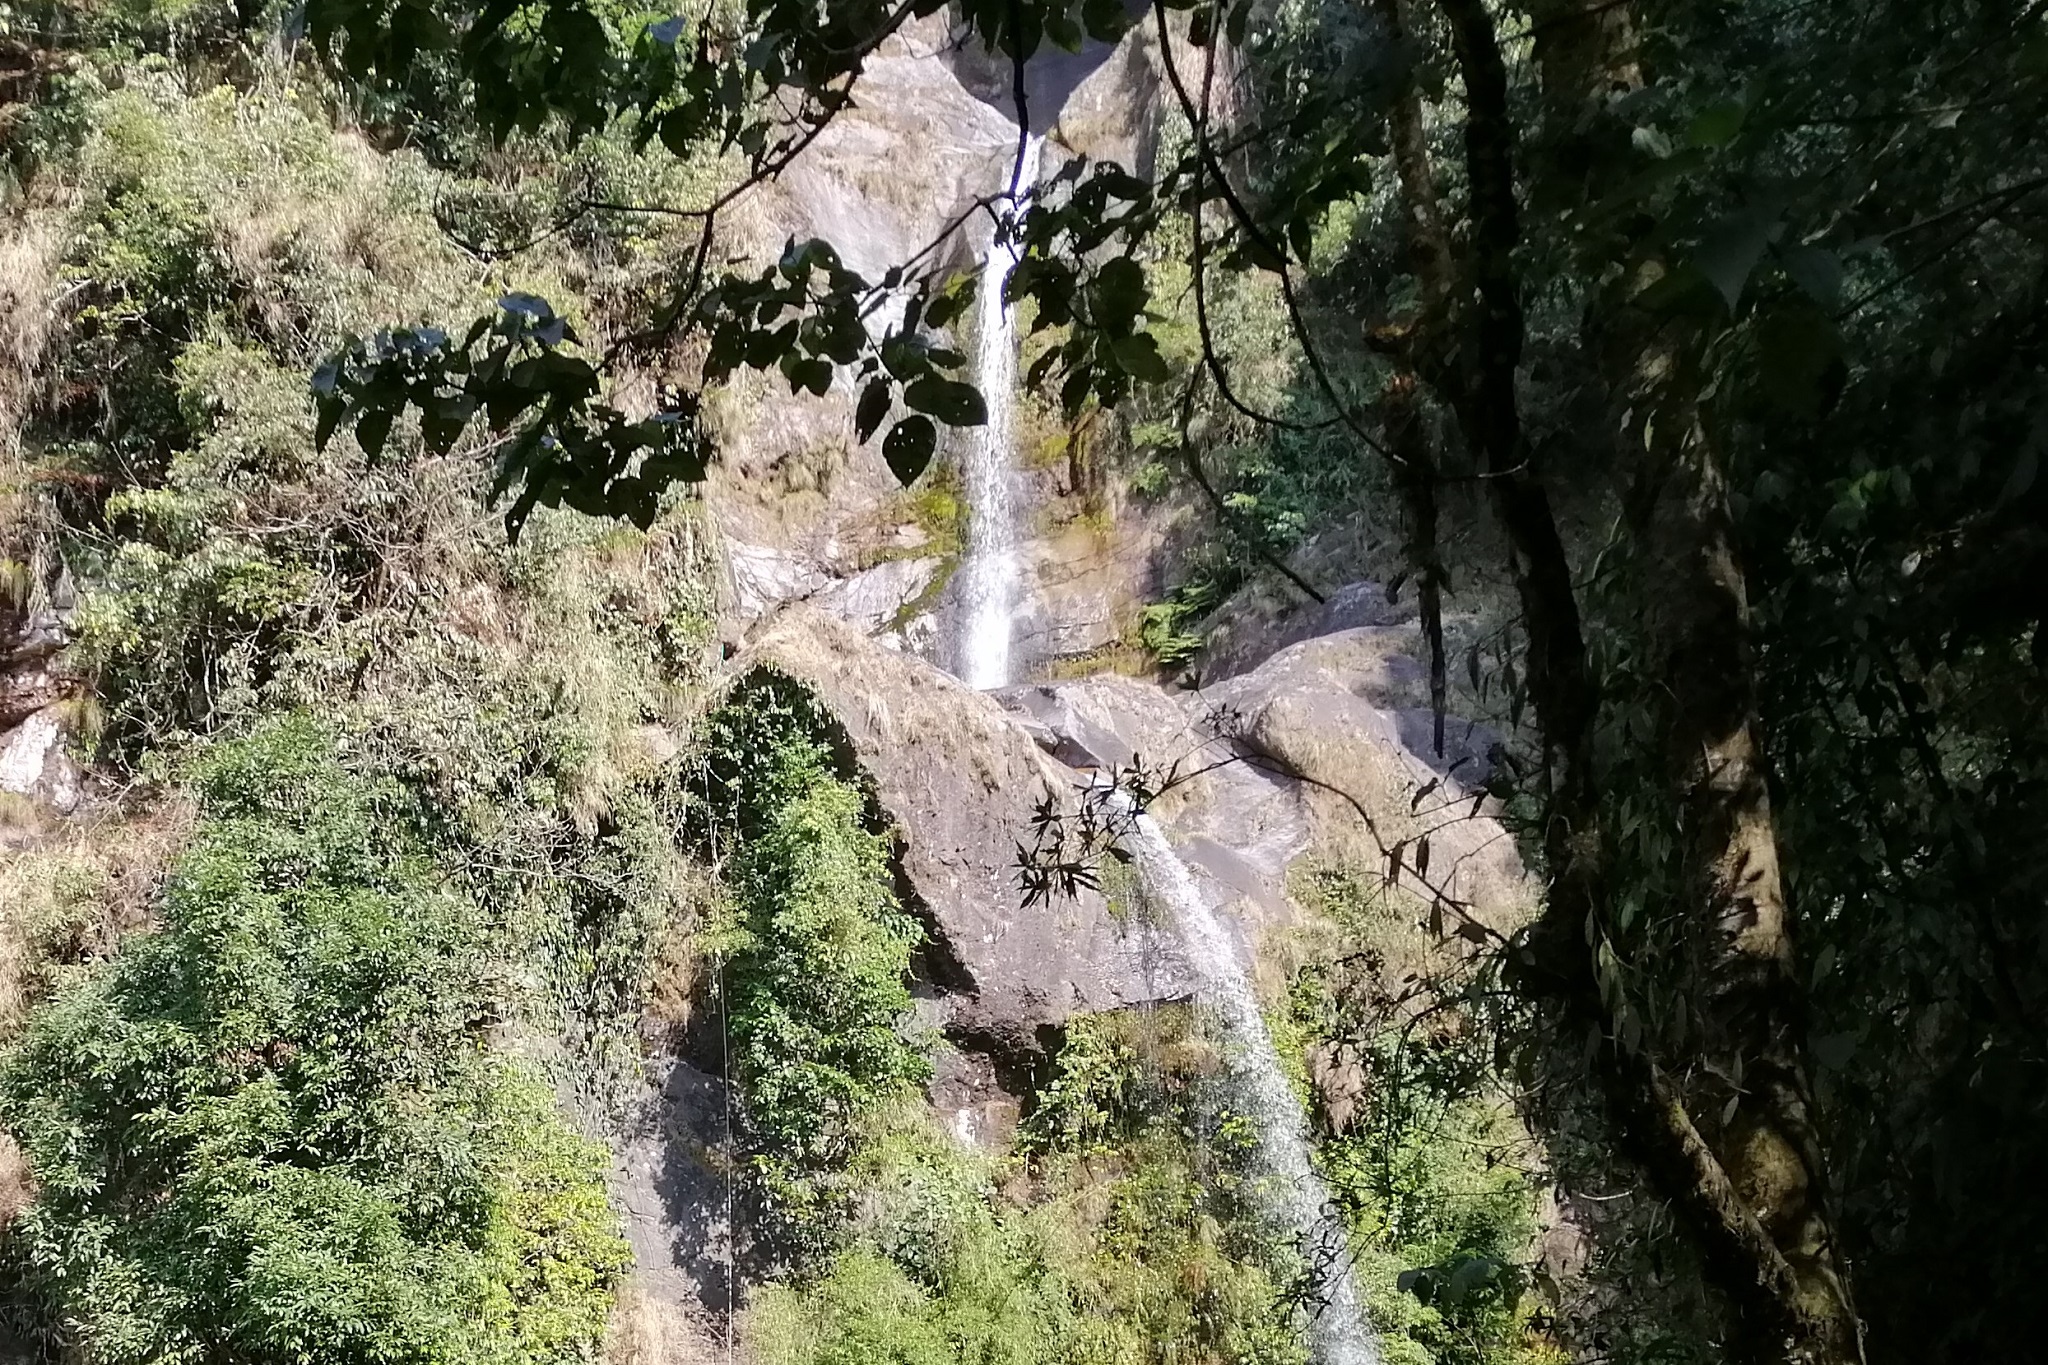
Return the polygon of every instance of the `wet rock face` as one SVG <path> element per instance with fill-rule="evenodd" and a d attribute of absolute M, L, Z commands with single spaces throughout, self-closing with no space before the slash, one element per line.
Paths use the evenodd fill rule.
<path fill-rule="evenodd" d="M 636 1290 L 648 1300 L 671 1307 L 668 1321 L 656 1325 L 679 1349 L 687 1345 L 707 1350 L 713 1343 L 702 1324 L 724 1318 L 735 1305 L 735 1264 L 746 1254 L 734 1224 L 733 1188 L 737 1175 L 728 1149 L 731 1097 L 724 1082 L 677 1059 L 664 1057 L 651 1062 L 647 1093 L 624 1132 L 615 1138 L 612 1193 L 634 1253 Z"/>
<path fill-rule="evenodd" d="M 1425 899 L 1440 894 L 1467 905 L 1480 920 L 1501 930 L 1519 922 L 1528 907 L 1525 874 L 1513 839 L 1500 823 L 1498 802 L 1479 794 L 1497 738 L 1486 728 L 1450 715 L 1444 718 L 1444 749 L 1437 753 L 1423 670 L 1407 653 L 1419 644 L 1414 629 L 1366 625 L 1299 641 L 1248 672 L 1205 690 L 1218 724 L 1245 750 L 1300 778 L 1315 809 L 1320 841 L 1370 866 L 1401 845 L 1410 864 L 1424 839 L 1431 849 L 1427 874 L 1403 871 L 1400 884 Z"/>
<path fill-rule="evenodd" d="M 81 801 L 83 776 L 67 751 L 63 703 L 80 694 L 81 682 L 62 664 L 62 650 L 68 639 L 64 613 L 52 607 L 31 611 L 0 609 L 0 791 L 29 799 L 61 814 L 69 814 Z M 61 600 L 69 607 L 68 587 Z"/>
<path fill-rule="evenodd" d="M 1426 837 L 1432 856 L 1427 879 L 1405 872 L 1402 884 L 1419 895 L 1443 894 L 1469 904 L 1478 918 L 1498 928 L 1512 926 L 1526 910 L 1528 894 L 1514 841 L 1499 823 L 1497 805 L 1478 794 L 1496 738 L 1481 726 L 1447 715 L 1443 753 L 1437 753 L 1417 630 L 1374 584 L 1356 584 L 1335 593 L 1324 607 L 1279 622 L 1257 636 L 1274 651 L 1262 660 L 1240 657 L 1236 674 L 1198 691 L 1169 691 L 1147 682 L 1112 675 L 1006 689 L 996 695 L 1028 721 L 1052 757 L 1079 769 L 1105 772 L 1141 769 L 1146 784 L 1165 793 L 1151 807 L 1211 906 L 1232 915 L 1250 938 L 1292 921 L 1288 869 L 1302 854 L 1316 848 L 1376 868 L 1397 843 L 1411 851 Z"/>
<path fill-rule="evenodd" d="M 1022 1107 L 1019 1096 L 1030 1094 L 1038 1077 L 1017 1074 L 991 1053 L 942 1044 L 934 1057 L 934 1076 L 928 1088 L 928 1100 L 945 1126 L 962 1144 L 998 1154 L 1009 1148 L 1021 1121 Z"/>
<path fill-rule="evenodd" d="M 1103 897 L 1090 893 L 1024 908 L 1015 875 L 1017 846 L 1029 841 L 1032 810 L 1047 792 L 1071 802 L 1081 778 L 1043 753 L 1031 734 L 998 704 L 921 660 L 888 650 L 846 623 L 800 604 L 786 608 L 758 626 L 733 662 L 736 678 L 769 667 L 805 683 L 840 722 L 885 814 L 898 829 L 900 870 L 932 934 L 930 975 L 940 989 L 931 1020 L 950 1034 L 983 1037 L 991 1045 L 1037 1049 L 1040 1029 L 1080 1014 L 1186 997 L 1190 984 L 1172 934 L 1141 922 L 1120 923 Z"/>
<path fill-rule="evenodd" d="M 1023 75 L 1025 110 L 1032 133 L 1051 136 L 1091 159 L 1117 162 L 1149 177 L 1160 113 L 1160 79 L 1153 60 L 1149 7 L 1140 0 L 1126 0 L 1124 11 L 1128 28 L 1121 40 L 1111 44 L 1087 38 L 1074 53 L 1046 43 L 1027 61 Z M 973 41 L 961 30 L 955 34 L 946 55 L 947 66 L 964 89 L 1017 122 L 1016 72 L 1010 59 Z"/>
<path fill-rule="evenodd" d="M 1073 681 L 1004 689 L 998 697 L 1036 725 L 1055 759 L 1106 776 L 1137 771 L 1146 784 L 1162 792 L 1149 811 L 1164 827 L 1210 908 L 1227 913 L 1251 939 L 1294 919 L 1285 888 L 1289 866 L 1314 843 L 1313 813 L 1302 785 L 1253 761 L 1246 750 L 1215 728 L 1201 694 L 1171 693 L 1154 684 L 1118 675 L 1101 675 Z"/>
<path fill-rule="evenodd" d="M 749 253 L 772 260 L 790 237 L 830 240 L 848 265 L 872 280 L 913 256 L 945 269 L 972 269 L 987 250 L 991 226 L 975 202 L 1009 184 L 1018 150 L 1013 72 L 1007 59 L 961 44 L 940 14 L 908 24 L 865 64 L 857 100 L 773 183 L 740 202 L 730 219 Z M 757 620 L 785 601 L 806 600 L 928 658 L 941 655 L 948 563 L 918 558 L 918 570 L 901 568 L 904 536 L 919 534 L 876 441 L 862 447 L 853 438 L 853 391 L 843 383 L 823 397 L 791 397 L 776 381 L 740 379 L 713 420 L 722 454 L 707 494 L 728 549 L 732 608 L 741 620 Z M 1135 518 L 1110 543 L 1057 523 L 1026 530 L 1019 548 L 1031 609 L 1018 621 L 1018 652 L 1034 661 L 1086 654 L 1117 642 L 1137 605 L 1158 594 L 1158 531 Z M 1026 67 L 1027 110 L 1032 131 L 1050 135 L 1042 172 L 1049 177 L 1072 155 L 1147 168 L 1155 147 L 1163 94 L 1148 25 L 1138 24 L 1118 44 L 1087 43 L 1079 54 L 1045 50 Z M 1050 470 L 1023 469 L 1037 508 L 1079 497 Z"/>

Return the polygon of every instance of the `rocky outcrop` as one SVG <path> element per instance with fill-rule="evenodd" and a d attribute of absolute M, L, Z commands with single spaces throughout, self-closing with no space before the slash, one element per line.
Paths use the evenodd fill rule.
<path fill-rule="evenodd" d="M 81 800 L 83 775 L 66 748 L 65 704 L 81 692 L 81 680 L 64 666 L 62 653 L 68 637 L 64 619 L 70 605 L 68 583 L 60 583 L 57 603 L 28 610 L 0 607 L 0 792 L 27 798 L 41 807 L 68 815 Z"/>
<path fill-rule="evenodd" d="M 740 1251 L 732 1201 L 736 1173 L 730 1149 L 731 1097 L 724 1083 L 676 1058 L 661 1056 L 650 1063 L 646 1094 L 623 1133 L 616 1136 L 612 1188 L 634 1256 L 634 1296 L 671 1310 L 635 1326 L 649 1335 L 670 1338 L 652 1358 L 661 1363 L 712 1358 L 706 1323 L 722 1321 L 736 1304 L 735 1266 Z"/>
<path fill-rule="evenodd" d="M 1204 690 L 1213 725 L 1246 752 L 1301 780 L 1329 846 L 1369 865 L 1390 860 L 1397 847 L 1402 853 L 1401 885 L 1425 900 L 1442 894 L 1468 907 L 1480 921 L 1502 929 L 1520 922 L 1530 896 L 1513 838 L 1501 824 L 1499 804 L 1482 792 L 1496 738 L 1482 726 L 1447 715 L 1444 752 L 1437 754 L 1422 671 L 1409 654 L 1417 638 L 1412 628 L 1364 626 L 1302 640 L 1242 675 Z"/>
<path fill-rule="evenodd" d="M 1089 892 L 1025 908 L 1015 876 L 1016 848 L 1029 840 L 1032 810 L 1047 792 L 1070 803 L 1076 795 L 1077 774 L 1045 755 L 1030 734 L 992 698 L 971 690 L 922 660 L 890 651 L 859 630 L 806 605 L 785 608 L 757 627 L 733 662 L 736 677 L 771 668 L 806 685 L 838 720 L 900 840 L 899 867 L 933 934 L 934 1019 L 948 1032 L 998 1047 L 1035 1047 L 1037 1030 L 1075 1015 L 1185 996 L 1190 986 L 1172 935 L 1140 921 L 1120 923 L 1102 897 Z"/>
<path fill-rule="evenodd" d="M 1147 784 L 1164 792 L 1152 809 L 1213 907 L 1229 912 L 1252 938 L 1293 918 L 1287 875 L 1296 858 L 1313 849 L 1371 868 L 1384 868 L 1397 845 L 1403 851 L 1401 885 L 1424 900 L 1439 894 L 1453 898 L 1483 922 L 1505 930 L 1526 914 L 1528 893 L 1515 845 L 1481 786 L 1495 739 L 1484 727 L 1446 716 L 1444 754 L 1437 755 L 1416 630 L 1375 585 L 1358 583 L 1334 595 L 1324 607 L 1281 623 L 1266 637 L 1287 642 L 1267 659 L 1200 691 L 1175 691 L 1117 675 L 1005 689 L 999 697 L 1035 727 L 1042 745 L 1059 761 L 1086 770 L 1141 770 Z M 1417 850 L 1428 841 L 1427 873 L 1416 868 Z"/>
<path fill-rule="evenodd" d="M 985 254 L 992 225 L 975 201 L 1007 185 L 1018 149 L 1010 63 L 960 42 L 938 15 L 909 24 L 866 63 L 852 105 L 772 184 L 743 199 L 731 219 L 740 242 L 751 255 L 772 260 L 789 237 L 823 237 L 870 280 L 913 256 L 943 268 L 971 268 Z M 874 443 L 863 447 L 853 439 L 853 390 L 843 382 L 823 397 L 790 396 L 776 377 L 742 376 L 720 394 L 711 411 L 721 455 L 707 495 L 729 550 L 733 610 L 741 620 L 756 620 L 784 602 L 802 599 L 929 658 L 939 655 L 949 567 L 941 554 L 916 555 L 923 532 Z M 1019 654 L 1038 661 L 1086 655 L 1114 644 L 1127 632 L 1138 604 L 1159 596 L 1160 528 L 1136 518 L 1106 538 L 1100 528 L 1116 509 L 1100 505 L 1103 490 L 1062 487 L 1059 471 L 1036 460 L 1036 452 L 1060 435 L 1026 420 L 1017 455 L 1032 506 L 1064 512 L 1026 530 L 1020 556 L 1031 610 L 1018 624 Z M 1139 24 L 1118 44 L 1087 43 L 1078 54 L 1045 49 L 1026 68 L 1027 106 L 1032 130 L 1052 135 L 1043 158 L 1046 177 L 1074 155 L 1144 167 L 1151 161 L 1159 121 L 1160 85 L 1147 24 Z"/>

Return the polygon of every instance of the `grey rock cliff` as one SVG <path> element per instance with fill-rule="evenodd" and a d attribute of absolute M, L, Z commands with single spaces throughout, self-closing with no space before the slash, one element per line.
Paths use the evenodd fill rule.
<path fill-rule="evenodd" d="M 899 865 L 933 933 L 937 1023 L 957 1036 L 984 1037 L 1006 1046 L 1034 1047 L 1038 1029 L 1074 1015 L 1186 996 L 1189 982 L 1172 935 L 1140 921 L 1119 922 L 1103 897 L 1090 893 L 1024 908 L 1014 873 L 1017 845 L 1029 841 L 1032 810 L 1047 792 L 1071 802 L 1081 779 L 1042 752 L 1030 733 L 989 696 L 973 691 L 922 660 L 886 649 L 853 626 L 806 606 L 792 605 L 760 623 L 733 662 L 735 677 L 768 667 L 806 684 L 839 721 L 901 841 Z"/>

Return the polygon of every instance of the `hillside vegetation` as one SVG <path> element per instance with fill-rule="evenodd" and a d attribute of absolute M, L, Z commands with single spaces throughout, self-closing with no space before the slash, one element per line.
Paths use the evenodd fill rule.
<path fill-rule="evenodd" d="M 906 856 L 930 811 L 887 810 L 848 727 L 890 732 L 881 688 L 833 709 L 794 675 L 728 666 L 746 592 L 846 606 L 858 572 L 932 564 L 872 634 L 914 645 L 976 535 L 960 454 L 995 402 L 1022 403 L 1019 484 L 1113 587 L 1073 591 L 1094 644 L 1039 661 L 1059 676 L 1109 669 L 1315 813 L 1270 905 L 1238 905 L 1272 1048 L 1389 1365 L 1923 1365 L 2040 1355 L 2048 951 L 2044 867 L 2048 380 L 2048 12 L 2022 0 L 1525 0 L 1173 0 L 1140 10 L 1088 0 L 752 0 L 672 15 L 610 0 L 35 0 L 0 4 L 0 736 L 0 1356 L 65 1365 L 755 1361 L 755 1365 L 1305 1365 L 1330 1268 L 1276 1211 L 1232 1032 L 1200 991 L 1094 1014 L 1047 1007 L 1008 1034 L 944 1024 L 968 974 Z M 802 159 L 838 121 L 917 95 L 883 64 L 913 36 L 966 110 L 1081 142 L 1128 113 L 1130 165 L 1057 146 L 1045 184 L 998 182 L 882 274 L 812 231 L 878 234 L 867 202 L 919 197 L 911 153 L 866 189 Z M 1052 792 L 1035 827 L 987 833 L 1018 898 L 985 910 L 987 943 L 1058 884 L 1127 927 L 1174 927 L 1107 806 Z M 1271 708 L 1250 720 L 1204 693 L 1306 631 L 1410 631 L 1414 639 L 1292 687 L 1316 748 L 1368 743 L 1387 791 L 1346 792 L 1275 751 Z M 1390 836 L 1431 802 L 1521 854 L 1530 905 L 1490 918 L 1450 888 L 1450 836 Z M 981 394 L 970 369 L 980 246 L 1006 244 L 1023 394 Z M 719 496 L 840 513 L 814 563 L 722 538 Z M 1170 824 L 1190 776 L 1158 752 L 1083 765 Z M 1131 109 L 1022 109 L 1060 62 L 1099 63 Z M 1041 758 L 996 701 L 961 693 L 961 710 Z M 959 790 L 996 786 L 962 728 Z M 989 1126 L 943 1117 L 967 1076 Z M 1331 720 L 1371 701 L 1366 741 Z M 1032 1008 L 1080 993 L 1032 978 Z"/>

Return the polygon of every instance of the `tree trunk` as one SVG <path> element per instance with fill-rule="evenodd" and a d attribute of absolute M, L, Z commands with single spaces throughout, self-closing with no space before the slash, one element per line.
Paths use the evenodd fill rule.
<path fill-rule="evenodd" d="M 1685 757 L 1669 823 L 1689 832 L 1690 912 L 1707 945 L 1704 1075 L 1723 1070 L 1736 1088 L 1705 1132 L 1685 1087 L 1617 1023 L 1620 983 L 1604 976 L 1597 953 L 1610 944 L 1603 873 L 1606 853 L 1592 740 L 1600 703 L 1563 541 L 1546 490 L 1528 463 L 1515 390 L 1524 325 L 1513 258 L 1520 232 L 1505 68 L 1485 0 L 1443 0 L 1467 97 L 1466 147 L 1476 310 L 1465 380 L 1454 395 L 1467 436 L 1483 462 L 1510 543 L 1528 648 L 1528 680 L 1551 780 L 1542 845 L 1551 882 L 1545 912 L 1522 946 L 1520 977 L 1600 1032 L 1606 1093 L 1661 1189 L 1689 1217 L 1715 1275 L 1743 1318 L 1753 1357 L 1796 1365 L 1861 1365 L 1860 1333 L 1824 1201 L 1824 1169 L 1812 1129 L 1792 943 L 1755 719 L 1746 598 L 1722 478 L 1690 406 L 1677 426 L 1663 413 L 1660 428 L 1680 433 L 1657 543 L 1673 701 L 1669 739 Z M 1599 100 L 1615 81 L 1636 82 L 1633 54 L 1601 50 L 1632 31 L 1618 5 L 1560 0 L 1540 7 L 1563 100 Z M 1666 392 L 1680 379 L 1666 358 L 1637 351 L 1615 390 L 1629 392 L 1653 369 Z"/>
<path fill-rule="evenodd" d="M 1708 1058 L 1691 1088 L 1695 1111 L 1713 1116 L 1709 1141 L 1732 1184 L 1786 1262 L 1791 1282 L 1781 1287 L 1795 1360 L 1861 1362 L 1860 1331 L 1828 1208 L 1824 1160 L 1812 1120 L 1811 1084 L 1803 1056 L 1804 1006 L 1757 721 L 1747 589 L 1734 542 L 1725 481 L 1706 433 L 1694 421 L 1677 456 L 1671 514 L 1662 524 L 1671 552 L 1662 562 L 1673 599 L 1665 621 L 1666 675 L 1672 686 L 1671 750 L 1686 815 L 1689 898 L 1703 942 L 1705 967 L 1699 1010 Z"/>

